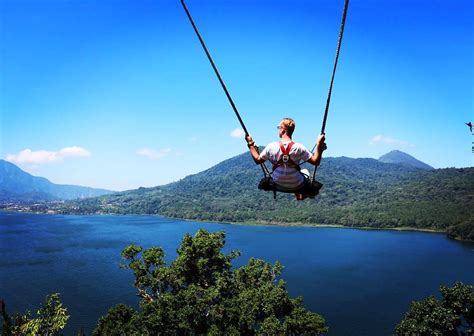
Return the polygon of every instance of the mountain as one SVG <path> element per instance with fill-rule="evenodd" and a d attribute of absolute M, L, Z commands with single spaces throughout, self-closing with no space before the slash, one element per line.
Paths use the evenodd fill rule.
<path fill-rule="evenodd" d="M 112 193 L 112 191 L 72 185 L 65 185 L 55 184 L 42 177 L 36 177 L 22 170 L 14 164 L 4 160 L 0 160 L 0 202 L 24 202 L 41 201 L 68 200 L 77 198 L 96 197 Z"/>
<path fill-rule="evenodd" d="M 325 185 L 316 199 L 296 202 L 293 195 L 279 193 L 275 201 L 272 193 L 258 190 L 257 185 L 262 175 L 260 168 L 254 164 L 249 154 L 245 153 L 219 163 L 212 168 L 167 185 L 151 188 L 143 188 L 90 199 L 69 202 L 56 206 L 53 210 L 60 213 L 90 214 L 95 213 L 139 214 L 157 214 L 165 216 L 209 221 L 284 224 L 339 224 L 352 227 L 370 227 L 385 228 L 410 227 L 445 231 L 452 227 L 463 225 L 463 231 L 474 238 L 474 223 L 471 211 L 474 205 L 474 168 L 424 170 L 403 164 L 381 162 L 374 159 L 324 158 L 317 174 L 318 180 Z"/>
<path fill-rule="evenodd" d="M 379 159 L 380 162 L 401 164 L 412 167 L 428 170 L 432 170 L 434 168 L 425 163 L 418 160 L 412 156 L 399 150 L 394 150 L 382 156 Z"/>

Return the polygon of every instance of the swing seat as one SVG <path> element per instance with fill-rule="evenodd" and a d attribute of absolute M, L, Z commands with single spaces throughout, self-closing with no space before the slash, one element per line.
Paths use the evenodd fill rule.
<path fill-rule="evenodd" d="M 312 198 L 319 194 L 319 190 L 324 186 L 319 182 L 317 181 L 312 181 L 309 177 L 305 177 L 305 180 L 303 184 L 297 188 L 286 188 L 282 186 L 275 183 L 271 176 L 267 176 L 262 178 L 258 185 L 258 189 L 266 191 L 274 191 L 274 198 L 276 198 L 276 192 L 291 193 L 301 193 L 307 197 Z"/>

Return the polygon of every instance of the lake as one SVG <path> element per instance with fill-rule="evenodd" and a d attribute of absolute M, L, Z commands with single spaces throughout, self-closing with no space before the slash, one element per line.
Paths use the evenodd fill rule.
<path fill-rule="evenodd" d="M 474 285 L 474 244 L 449 240 L 444 234 L 335 228 L 286 227 L 201 223 L 150 216 L 74 216 L 0 213 L 0 298 L 6 300 L 8 312 L 35 310 L 48 294 L 58 292 L 71 317 L 64 334 L 75 335 L 81 327 L 90 335 L 98 318 L 114 305 L 122 302 L 136 307 L 138 301 L 131 272 L 119 268 L 121 250 L 132 242 L 146 247 L 161 246 L 166 250 L 168 261 L 175 257 L 176 249 L 185 233 L 194 234 L 200 227 L 212 231 L 225 231 L 227 236 L 225 252 L 238 248 L 242 254 L 235 262 L 235 266 L 244 265 L 251 256 L 271 262 L 280 261 L 285 267 L 282 275 L 292 296 L 303 295 L 306 308 L 323 315 L 330 329 L 329 335 L 391 335 L 396 324 L 402 319 L 412 300 L 418 300 L 432 294 L 438 294 L 439 284 L 451 285 L 457 280 Z"/>

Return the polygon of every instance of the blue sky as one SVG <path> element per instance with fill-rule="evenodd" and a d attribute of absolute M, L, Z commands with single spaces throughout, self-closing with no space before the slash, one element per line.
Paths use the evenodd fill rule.
<path fill-rule="evenodd" d="M 45 177 L 56 183 L 75 184 L 119 190 L 164 184 L 198 172 L 246 150 L 245 141 L 230 135 L 239 125 L 178 0 L 28 0 L 0 0 L 0 157 L 11 161 L 32 174 Z M 470 0 L 444 0 L 351 0 L 326 131 L 328 147 L 325 156 L 378 157 L 393 149 L 402 150 L 437 168 L 472 166 L 471 142 L 473 138 L 464 122 L 474 121 L 474 28 L 474 3 Z M 277 139 L 276 126 L 282 117 L 292 116 L 297 124 L 294 139 L 312 147 L 320 130 L 337 40 L 343 0 L 187 0 L 187 4 L 250 132 L 260 146 Z"/>

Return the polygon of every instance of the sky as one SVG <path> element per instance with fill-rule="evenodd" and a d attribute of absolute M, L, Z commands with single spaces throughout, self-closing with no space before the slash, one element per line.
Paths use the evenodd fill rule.
<path fill-rule="evenodd" d="M 122 190 L 165 184 L 199 172 L 247 150 L 240 126 L 178 0 L 0 0 L 0 158 L 10 161 L 31 174 L 45 177 L 55 183 L 81 185 L 114 190 Z M 348 13 L 326 130 L 327 146 L 326 157 L 378 157 L 392 150 L 401 150 L 436 168 L 473 166 L 472 135 L 465 123 L 474 120 L 474 1 L 468 0 L 351 0 Z M 278 140 L 276 127 L 282 117 L 292 117 L 297 122 L 293 139 L 312 148 L 320 131 L 333 63 L 344 0 L 186 0 L 187 5 L 241 114 L 247 128 L 259 145 Z"/>

